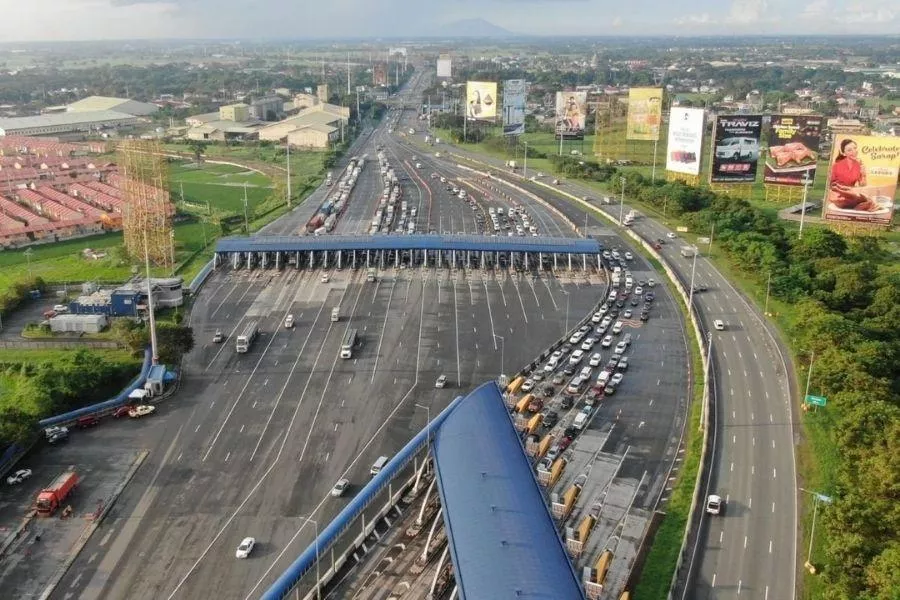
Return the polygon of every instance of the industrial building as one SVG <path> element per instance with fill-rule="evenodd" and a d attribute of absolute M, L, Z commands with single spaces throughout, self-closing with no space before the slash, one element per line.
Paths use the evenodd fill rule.
<path fill-rule="evenodd" d="M 219 120 L 237 122 L 245 122 L 250 120 L 250 106 L 244 103 L 236 103 L 219 107 Z"/>
<path fill-rule="evenodd" d="M 136 280 L 114 289 L 100 290 L 86 288 L 83 294 L 69 304 L 70 313 L 74 315 L 105 315 L 113 317 L 133 317 L 138 316 L 147 309 L 147 288 L 146 281 Z M 155 309 L 176 307 L 183 305 L 183 280 L 179 278 L 168 278 L 164 279 L 150 279 Z"/>
<path fill-rule="evenodd" d="M 75 112 L 54 113 L 34 116 L 7 118 L 0 118 L 0 137 L 9 135 L 24 136 L 36 136 L 66 134 L 82 132 L 94 132 L 105 129 L 113 129 L 133 126 L 140 121 L 136 116 L 120 112 L 108 110 Z"/>
<path fill-rule="evenodd" d="M 250 103 L 249 112 L 251 118 L 263 121 L 276 121 L 282 114 L 284 110 L 284 103 L 283 99 L 276 95 L 271 96 L 267 96 L 254 100 Z"/>
<path fill-rule="evenodd" d="M 259 130 L 259 139 L 278 142 L 285 142 L 297 147 L 320 149 L 328 148 L 330 144 L 340 139 L 340 130 L 349 118 L 349 108 L 328 104 L 321 103 L 299 111 L 298 115 L 267 126 Z"/>
<path fill-rule="evenodd" d="M 80 113 L 102 111 L 113 111 L 135 116 L 148 116 L 157 112 L 159 107 L 153 104 L 122 98 L 99 96 L 89 96 L 66 106 L 66 112 L 75 112 Z"/>

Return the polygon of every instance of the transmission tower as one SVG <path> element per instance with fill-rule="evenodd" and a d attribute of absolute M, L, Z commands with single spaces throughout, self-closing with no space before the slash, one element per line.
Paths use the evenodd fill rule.
<path fill-rule="evenodd" d="M 173 235 L 171 219 L 175 207 L 170 202 L 167 171 L 159 142 L 154 140 L 124 140 L 117 148 L 122 184 L 124 242 L 128 255 L 133 258 L 142 258 L 146 252 L 152 265 L 174 268 Z"/>

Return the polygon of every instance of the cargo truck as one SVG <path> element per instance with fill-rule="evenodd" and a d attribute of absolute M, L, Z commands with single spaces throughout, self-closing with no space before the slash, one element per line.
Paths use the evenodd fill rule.
<path fill-rule="evenodd" d="M 241 353 L 246 353 L 259 333 L 257 321 L 254 321 L 247 324 L 242 333 L 236 338 L 236 352 Z"/>
<path fill-rule="evenodd" d="M 50 485 L 39 492 L 35 505 L 38 516 L 52 516 L 59 507 L 71 493 L 78 483 L 78 478 L 77 473 L 73 470 L 69 470 L 56 478 Z"/>

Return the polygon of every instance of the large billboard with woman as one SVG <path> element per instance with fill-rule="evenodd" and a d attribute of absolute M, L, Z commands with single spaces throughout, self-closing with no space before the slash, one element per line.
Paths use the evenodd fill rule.
<path fill-rule="evenodd" d="M 841 134 L 834 137 L 831 165 L 823 212 L 826 220 L 864 222 L 889 226 L 892 218 L 900 164 L 900 138 Z"/>
<path fill-rule="evenodd" d="M 467 81 L 467 118 L 479 120 L 493 120 L 497 114 L 497 82 L 492 82 Z"/>
<path fill-rule="evenodd" d="M 585 126 L 587 113 L 587 91 L 576 92 L 557 92 L 556 97 L 556 140 L 561 136 L 565 139 L 584 139 Z"/>

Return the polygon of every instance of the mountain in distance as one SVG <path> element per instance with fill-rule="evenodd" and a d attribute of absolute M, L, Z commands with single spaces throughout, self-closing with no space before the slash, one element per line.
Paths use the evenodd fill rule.
<path fill-rule="evenodd" d="M 456 21 L 448 24 L 433 32 L 433 35 L 443 37 L 461 37 L 484 38 L 515 37 L 516 34 L 481 18 L 475 18 Z"/>

